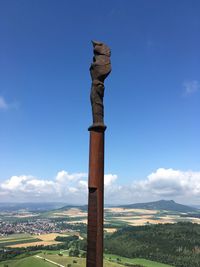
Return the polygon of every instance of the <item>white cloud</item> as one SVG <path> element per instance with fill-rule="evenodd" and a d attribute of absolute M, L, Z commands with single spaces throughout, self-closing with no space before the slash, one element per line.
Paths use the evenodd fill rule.
<path fill-rule="evenodd" d="M 65 201 L 69 203 L 86 203 L 87 201 L 88 184 L 87 177 L 88 177 L 87 173 L 73 173 L 71 174 L 64 170 L 59 171 L 53 180 L 46 179 L 41 179 L 29 175 L 13 176 L 8 179 L 0 184 L 0 191 L 1 201 L 34 201 L 38 200 L 43 201 Z M 109 174 L 105 176 L 105 187 L 110 187 L 115 180 L 118 179 L 116 175 Z"/>
<path fill-rule="evenodd" d="M 28 182 L 29 179 L 31 179 L 31 176 L 12 176 L 11 178 L 5 181 L 5 182 L 1 184 L 1 188 L 3 188 L 3 189 L 12 191 L 13 190 L 23 190 L 24 184 Z"/>
<path fill-rule="evenodd" d="M 75 181 L 80 179 L 84 177 L 85 178 L 87 178 L 87 173 L 78 173 L 70 174 L 67 172 L 63 170 L 61 172 L 60 170 L 56 176 L 56 181 L 59 183 L 71 181 Z"/>
<path fill-rule="evenodd" d="M 4 110 L 8 109 L 8 105 L 4 98 L 1 96 L 0 97 L 0 109 Z"/>
<path fill-rule="evenodd" d="M 88 182 L 83 180 L 80 180 L 78 185 L 79 185 L 80 188 L 85 189 L 87 190 L 88 186 Z"/>
<path fill-rule="evenodd" d="M 104 183 L 105 187 L 111 186 L 116 180 L 117 179 L 117 175 L 110 174 L 106 174 L 104 177 Z"/>
<path fill-rule="evenodd" d="M 188 204 L 200 204 L 200 172 L 175 170 L 171 169 L 159 168 L 144 179 L 132 181 L 132 184 L 123 185 L 119 185 L 117 175 L 113 174 L 105 174 L 105 202 L 110 204 L 131 203 L 150 201 L 162 199 L 173 199 L 178 202 Z M 13 176 L 0 184 L 0 201 L 63 201 L 67 203 L 79 204 L 83 204 L 87 203 L 88 183 L 86 173 L 74 173 L 70 174 L 63 170 L 58 172 L 54 179 L 41 179 L 29 175 Z"/>
<path fill-rule="evenodd" d="M 192 94 L 198 91 L 200 91 L 200 82 L 197 80 L 190 80 L 192 81 L 187 81 L 183 83 L 184 90 L 187 95 Z"/>

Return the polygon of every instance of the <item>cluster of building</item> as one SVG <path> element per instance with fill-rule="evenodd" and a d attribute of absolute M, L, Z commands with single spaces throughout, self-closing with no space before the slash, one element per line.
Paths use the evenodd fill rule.
<path fill-rule="evenodd" d="M 0 221 L 0 236 L 5 236 L 10 234 L 27 233 L 35 235 L 45 234 L 55 232 L 61 232 L 57 223 L 50 221 L 52 220 L 44 219 L 35 219 L 37 220 L 32 220 L 24 222 L 12 222 Z"/>

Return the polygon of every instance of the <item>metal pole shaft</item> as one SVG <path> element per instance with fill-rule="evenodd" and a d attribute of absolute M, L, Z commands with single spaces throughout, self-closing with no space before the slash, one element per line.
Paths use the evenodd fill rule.
<path fill-rule="evenodd" d="M 87 267 L 103 267 L 103 218 L 104 196 L 104 135 L 105 127 L 96 127 L 91 129 L 90 130 L 90 144 L 89 167 L 89 181 L 88 185 L 89 189 L 88 222 L 87 259 Z"/>

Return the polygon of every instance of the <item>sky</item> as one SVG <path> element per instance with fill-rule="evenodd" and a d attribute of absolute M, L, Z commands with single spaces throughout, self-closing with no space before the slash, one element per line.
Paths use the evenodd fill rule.
<path fill-rule="evenodd" d="M 173 199 L 181 203 L 200 205 L 200 126 L 199 122 L 200 112 L 200 2 L 196 0 L 78 0 L 0 0 L 0 202 L 45 201 L 64 201 L 68 203 L 87 203 L 87 189 L 89 138 L 88 128 L 92 122 L 91 108 L 89 99 L 91 84 L 89 69 L 93 54 L 91 40 L 103 41 L 111 47 L 112 72 L 105 82 L 105 94 L 104 98 L 106 131 L 105 135 L 105 202 L 110 204 L 142 202 L 163 199 Z"/>

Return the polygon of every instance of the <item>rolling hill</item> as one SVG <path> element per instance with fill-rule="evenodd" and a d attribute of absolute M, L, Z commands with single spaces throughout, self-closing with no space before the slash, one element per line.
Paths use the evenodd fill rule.
<path fill-rule="evenodd" d="M 156 210 L 162 210 L 178 212 L 186 213 L 191 212 L 200 212 L 199 210 L 193 207 L 190 207 L 185 205 L 179 204 L 172 200 L 162 200 L 158 201 L 145 203 L 139 203 L 120 206 L 124 208 L 139 209 Z"/>

